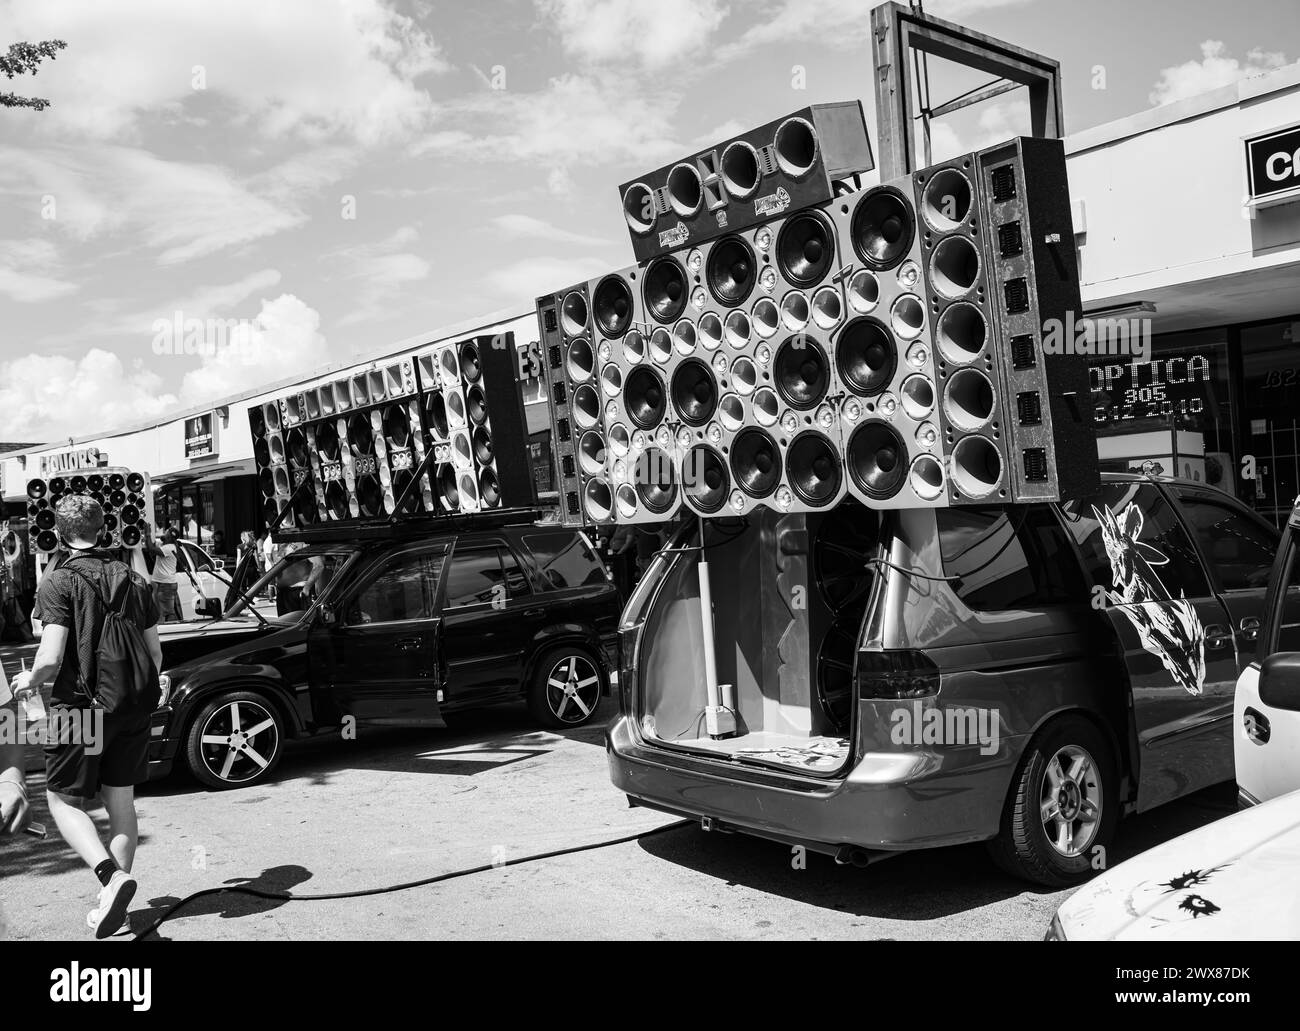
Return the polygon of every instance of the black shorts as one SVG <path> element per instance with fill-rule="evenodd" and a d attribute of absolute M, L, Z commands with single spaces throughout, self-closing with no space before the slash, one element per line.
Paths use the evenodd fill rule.
<path fill-rule="evenodd" d="M 152 713 L 123 716 L 106 714 L 102 718 L 102 732 L 95 736 L 65 734 L 62 742 L 45 744 L 47 789 L 58 793 L 87 799 L 97 797 L 102 786 L 116 787 L 133 786 L 148 780 L 148 752 Z M 68 711 L 73 719 L 85 716 L 91 711 L 56 703 L 50 706 L 50 727 L 57 725 L 60 710 Z"/>

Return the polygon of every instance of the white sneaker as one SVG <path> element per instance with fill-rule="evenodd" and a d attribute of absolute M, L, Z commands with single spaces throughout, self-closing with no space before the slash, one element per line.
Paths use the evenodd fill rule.
<path fill-rule="evenodd" d="M 102 939 L 113 935 L 126 924 L 127 911 L 138 887 L 136 880 L 129 874 L 119 870 L 114 872 L 108 884 L 101 889 L 99 896 L 99 905 L 87 917 L 87 924 L 94 930 L 96 939 Z"/>
<path fill-rule="evenodd" d="M 97 930 L 100 920 L 101 912 L 98 909 L 90 911 L 87 915 L 86 922 L 89 928 L 93 931 Z M 119 929 L 113 932 L 109 937 L 129 937 L 134 933 L 130 925 L 129 919 L 125 919 Z"/>

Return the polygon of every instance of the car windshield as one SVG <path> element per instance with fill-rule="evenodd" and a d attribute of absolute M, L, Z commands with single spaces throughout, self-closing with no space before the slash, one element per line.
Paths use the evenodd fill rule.
<path fill-rule="evenodd" d="M 250 604 L 264 620 L 282 625 L 289 625 L 298 621 L 314 604 L 355 553 L 354 549 L 336 546 L 299 547 L 284 555 L 256 580 L 246 594 L 250 602 L 236 602 L 225 614 L 225 618 L 255 618 L 248 611 Z"/>

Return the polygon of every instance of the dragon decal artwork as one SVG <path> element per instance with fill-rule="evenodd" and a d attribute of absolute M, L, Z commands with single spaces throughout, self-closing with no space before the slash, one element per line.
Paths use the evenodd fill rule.
<path fill-rule="evenodd" d="M 1201 695 L 1205 677 L 1205 632 L 1193 604 L 1183 596 L 1173 598 L 1155 571 L 1170 560 L 1160 551 L 1139 539 L 1144 523 L 1142 512 L 1131 502 L 1116 515 L 1106 508 L 1093 506 L 1092 511 L 1100 524 L 1103 543 L 1110 562 L 1114 589 L 1106 592 L 1108 603 L 1118 606 L 1136 630 L 1144 649 L 1159 658 L 1174 680 L 1190 694 Z"/>

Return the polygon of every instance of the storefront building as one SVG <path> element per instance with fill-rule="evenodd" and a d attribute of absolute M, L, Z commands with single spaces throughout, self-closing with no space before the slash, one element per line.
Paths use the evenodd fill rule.
<path fill-rule="evenodd" d="M 535 479 L 543 496 L 552 491 L 547 395 L 542 383 L 535 317 L 531 310 L 526 314 L 504 313 L 442 330 L 431 336 L 405 341 L 362 363 L 348 363 L 315 370 L 311 377 L 289 379 L 162 422 L 59 444 L 20 448 L 0 455 L 0 495 L 10 527 L 19 532 L 26 530 L 26 483 L 34 477 L 46 478 L 69 469 L 112 465 L 150 473 L 154 497 L 153 525 L 169 526 L 216 557 L 233 559 L 242 531 L 261 533 L 264 528 L 248 416 L 249 408 L 321 382 L 358 372 L 373 364 L 412 354 L 432 344 L 482 335 L 514 334 Z"/>
<path fill-rule="evenodd" d="M 1300 67 L 1292 66 L 1072 136 L 1066 142 L 1085 310 L 1098 319 L 1150 334 L 1148 355 L 1098 354 L 1093 359 L 1093 396 L 1104 468 L 1147 468 L 1209 483 L 1239 497 L 1276 524 L 1285 518 L 1300 487 Z"/>

